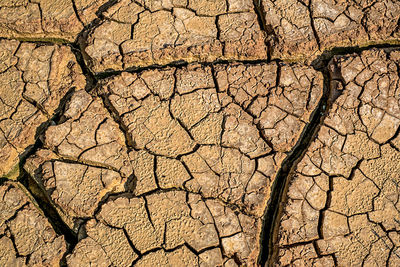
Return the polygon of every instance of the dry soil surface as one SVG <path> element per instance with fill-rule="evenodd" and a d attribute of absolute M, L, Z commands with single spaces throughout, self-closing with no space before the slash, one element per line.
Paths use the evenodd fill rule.
<path fill-rule="evenodd" d="M 305 266 L 400 266 L 400 2 L 393 0 L 212 0 L 8 0 L 0 2 L 0 266 Z"/>

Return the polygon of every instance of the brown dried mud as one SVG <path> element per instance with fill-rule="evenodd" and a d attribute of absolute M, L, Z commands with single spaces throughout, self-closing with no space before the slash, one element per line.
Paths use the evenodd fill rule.
<path fill-rule="evenodd" d="M 368 1 L 322 0 L 297 1 L 203 0 L 84 0 L 77 1 L 19 0 L 0 3 L 0 220 L 0 266 L 364 266 L 396 266 L 400 264 L 399 210 L 400 154 L 400 59 L 399 39 L 400 4 L 391 0 Z"/>

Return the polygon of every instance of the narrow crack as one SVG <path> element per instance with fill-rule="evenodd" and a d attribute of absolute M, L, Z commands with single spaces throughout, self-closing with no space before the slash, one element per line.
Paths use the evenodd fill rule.
<path fill-rule="evenodd" d="M 132 149 L 137 150 L 134 144 L 134 142 L 128 128 L 123 121 L 118 112 L 113 106 L 106 95 L 102 94 L 103 95 L 99 95 L 103 102 L 104 107 L 107 109 L 110 115 L 113 119 L 118 125 L 125 138 L 125 144 L 128 150 L 128 152 L 132 150 Z"/>
<path fill-rule="evenodd" d="M 327 211 L 331 204 L 332 198 L 333 185 L 333 181 L 334 177 L 330 176 L 329 175 L 328 186 L 328 190 L 326 193 L 327 197 L 326 198 L 324 207 L 319 211 L 318 222 L 317 230 L 319 239 L 323 239 L 324 237 L 323 228 L 323 224 L 325 217 L 325 212 Z"/>
<path fill-rule="evenodd" d="M 310 0 L 309 5 L 307 6 L 309 13 L 310 19 L 310 23 L 313 34 L 317 44 L 319 51 L 321 48 L 321 44 L 319 36 L 314 23 L 313 12 L 311 7 L 312 3 L 312 0 Z"/>
<path fill-rule="evenodd" d="M 81 24 L 84 25 L 84 24 L 80 16 L 79 15 L 76 5 L 75 1 L 73 0 L 71 0 L 73 9 L 76 16 L 76 17 Z"/>

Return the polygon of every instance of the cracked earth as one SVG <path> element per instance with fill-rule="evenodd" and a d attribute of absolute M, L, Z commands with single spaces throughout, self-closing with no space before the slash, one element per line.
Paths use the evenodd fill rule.
<path fill-rule="evenodd" d="M 365 266 L 400 266 L 400 2 L 393 0 L 119 0 L 5 0 L 0 5 L 0 266 Z"/>

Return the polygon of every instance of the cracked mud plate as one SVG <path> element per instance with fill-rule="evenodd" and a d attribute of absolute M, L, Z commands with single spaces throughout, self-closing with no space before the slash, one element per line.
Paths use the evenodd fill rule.
<path fill-rule="evenodd" d="M 246 0 L 29 0 L 0 2 L 0 266 L 365 266 L 400 266 L 400 215 L 399 211 L 400 153 L 400 3 L 393 0 L 366 1 L 300 0 L 296 1 Z"/>

